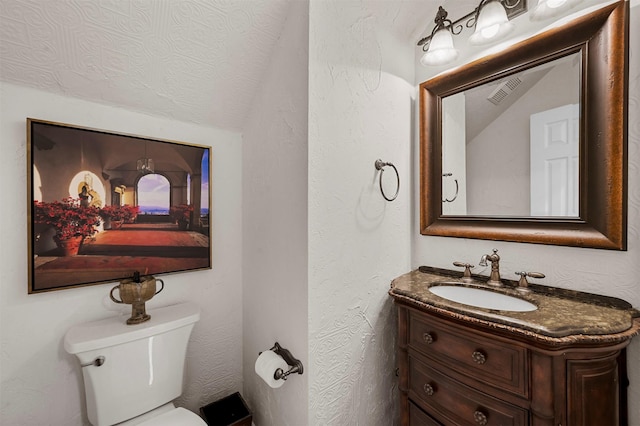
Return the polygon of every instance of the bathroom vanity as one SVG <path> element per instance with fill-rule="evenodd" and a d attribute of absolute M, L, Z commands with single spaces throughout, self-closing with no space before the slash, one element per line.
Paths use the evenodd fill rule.
<path fill-rule="evenodd" d="M 502 288 L 489 288 L 480 276 L 462 281 L 459 273 L 423 267 L 394 279 L 389 292 L 398 307 L 398 363 L 401 425 L 549 425 L 557 426 L 576 425 L 611 426 L 627 424 L 627 401 L 626 346 L 640 330 L 640 313 L 624 301 L 619 299 L 531 284 L 529 292 L 518 290 L 516 283 L 505 280 Z M 444 285 L 478 289 L 511 297 L 534 304 L 536 309 L 522 312 L 482 308 L 448 300 L 433 293 L 430 288 Z"/>

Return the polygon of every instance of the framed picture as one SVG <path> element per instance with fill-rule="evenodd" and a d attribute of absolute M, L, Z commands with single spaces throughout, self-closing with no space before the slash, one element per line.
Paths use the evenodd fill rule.
<path fill-rule="evenodd" d="M 27 118 L 29 280 L 29 294 L 122 280 L 138 272 L 142 275 L 155 275 L 211 268 L 210 191 L 211 151 L 209 147 L 88 128 Z"/>

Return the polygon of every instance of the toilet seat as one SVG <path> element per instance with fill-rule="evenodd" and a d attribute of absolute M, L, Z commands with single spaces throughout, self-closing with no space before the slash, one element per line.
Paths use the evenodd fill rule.
<path fill-rule="evenodd" d="M 178 426 L 176 425 L 185 426 L 205 426 L 208 424 L 196 414 L 184 408 L 179 407 L 149 419 L 137 425 L 140 426 Z"/>

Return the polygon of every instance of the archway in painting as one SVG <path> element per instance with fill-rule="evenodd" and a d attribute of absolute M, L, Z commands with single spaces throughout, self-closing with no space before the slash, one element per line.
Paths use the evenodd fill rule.
<path fill-rule="evenodd" d="M 168 215 L 170 207 L 170 183 L 166 177 L 160 174 L 148 174 L 141 177 L 136 184 L 137 203 L 140 210 L 140 214 L 145 215 Z"/>
<path fill-rule="evenodd" d="M 82 204 L 87 206 L 91 205 L 99 208 L 105 205 L 106 190 L 100 178 L 94 173 L 87 170 L 83 170 L 75 175 L 71 180 L 68 191 L 70 197 L 80 199 Z"/>

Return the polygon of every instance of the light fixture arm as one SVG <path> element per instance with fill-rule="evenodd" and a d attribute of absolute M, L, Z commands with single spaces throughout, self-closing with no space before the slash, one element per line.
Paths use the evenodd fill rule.
<path fill-rule="evenodd" d="M 434 21 L 436 25 L 429 36 L 424 37 L 418 41 L 417 45 L 422 46 L 422 50 L 426 52 L 427 51 L 431 40 L 437 31 L 443 28 L 450 28 L 451 34 L 457 35 L 461 33 L 463 27 L 460 23 L 474 16 L 476 12 L 476 10 L 464 16 L 453 22 L 447 18 L 448 12 L 440 5 Z"/>
<path fill-rule="evenodd" d="M 450 28 L 451 33 L 454 35 L 460 34 L 464 28 L 473 28 L 475 25 L 480 11 L 484 5 L 493 0 L 481 0 L 478 6 L 471 12 L 454 21 L 447 18 L 448 12 L 440 5 L 434 21 L 436 25 L 430 35 L 423 38 L 418 41 L 417 45 L 422 46 L 422 50 L 426 52 L 428 50 L 430 42 L 436 32 L 443 28 Z M 502 5 L 508 10 L 512 10 L 523 3 L 526 8 L 526 0 L 499 0 Z"/>
<path fill-rule="evenodd" d="M 501 0 L 501 2 L 505 8 L 510 9 L 512 9 L 519 5 L 521 2 L 521 0 Z"/>

